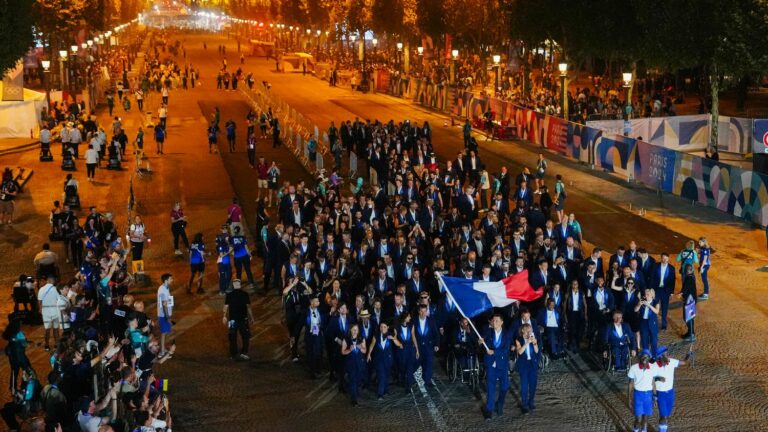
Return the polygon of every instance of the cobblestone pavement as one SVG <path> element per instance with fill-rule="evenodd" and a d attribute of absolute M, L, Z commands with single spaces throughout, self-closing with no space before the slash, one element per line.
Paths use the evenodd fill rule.
<path fill-rule="evenodd" d="M 226 357 L 226 331 L 220 322 L 222 299 L 215 295 L 216 275 L 210 269 L 205 280 L 209 294 L 190 297 L 183 293 L 188 270 L 184 260 L 172 256 L 168 213 L 173 200 L 180 199 L 191 220 L 188 233 L 203 232 L 211 243 L 233 194 L 241 197 L 247 218 L 253 220 L 254 178 L 245 160 L 243 117 L 248 108 L 238 92 L 215 91 L 214 74 L 218 59 L 211 47 L 226 42 L 223 38 L 188 34 L 185 45 L 191 63 L 202 70 L 202 87 L 170 94 L 169 135 L 165 156 L 153 156 L 151 138 L 146 147 L 155 173 L 151 179 L 135 180 L 134 191 L 154 244 L 146 253 L 152 284 L 137 291 L 151 302 L 160 272 L 176 273 L 177 323 L 175 330 L 179 350 L 173 360 L 164 364 L 158 375 L 169 378 L 176 430 L 189 431 L 395 430 L 416 428 L 426 430 L 537 430 L 598 431 L 631 430 L 625 377 L 605 375 L 592 355 L 575 355 L 552 364 L 540 375 L 536 414 L 522 417 L 517 407 L 518 389 L 515 374 L 504 417 L 485 423 L 478 412 L 485 393 L 473 394 L 466 385 L 448 382 L 440 369 L 436 374 L 437 389 L 416 386 L 411 394 L 396 386 L 382 403 L 366 390 L 357 409 L 325 377 L 309 381 L 301 363 L 290 362 L 280 300 L 275 294 L 252 296 L 256 321 L 251 342 L 251 361 L 234 363 Z M 676 381 L 678 402 L 672 422 L 674 430 L 768 430 L 766 364 L 762 347 L 768 324 L 765 298 L 768 276 L 756 270 L 765 264 L 764 234 L 724 214 L 652 192 L 550 155 L 550 174 L 561 173 L 569 184 L 569 204 L 583 225 L 587 242 L 609 249 L 633 239 L 653 253 L 678 251 L 686 239 L 706 235 L 718 252 L 713 256 L 712 300 L 699 305 L 696 367 L 678 370 Z M 430 120 L 439 158 L 453 158 L 461 145 L 461 130 L 442 126 L 444 118 L 399 99 L 381 95 L 362 95 L 331 87 L 309 76 L 277 74 L 267 70 L 274 62 L 249 57 L 243 70 L 255 72 L 255 81 L 270 80 L 273 91 L 319 126 L 357 116 L 361 118 Z M 25 269 L 47 235 L 47 214 L 52 200 L 60 196 L 64 175 L 55 164 L 40 164 L 35 151 L 0 157 L 0 165 L 33 167 L 35 174 L 18 205 L 20 215 L 15 226 L 0 228 L 0 281 L 6 286 Z M 121 229 L 125 229 L 127 188 L 130 172 L 97 171 L 97 183 L 80 182 L 82 202 L 115 211 Z M 494 172 L 504 163 L 515 174 L 523 164 L 533 166 L 538 149 L 519 143 L 479 140 L 482 158 Z M 216 105 L 222 109 L 222 123 L 231 117 L 239 122 L 237 153 L 209 156 L 205 136 L 206 120 Z M 307 175 L 289 152 L 260 141 L 256 152 L 280 162 L 284 178 L 295 180 Z M 671 312 L 671 328 L 660 336 L 663 344 L 671 344 L 673 356 L 682 357 L 688 348 L 676 336 L 684 331 L 679 307 Z M 133 138 L 141 117 L 135 112 L 122 115 Z M 45 371 L 45 354 L 39 346 L 28 350 L 34 363 Z M 33 341 L 42 342 L 40 329 L 27 328 Z M 7 360 L 2 359 L 0 375 L 8 376 Z M 228 53 L 236 53 L 236 44 L 227 40 Z M 645 217 L 638 216 L 636 208 L 648 209 Z M 156 110 L 157 96 L 146 104 Z M 262 272 L 258 263 L 253 270 L 258 278 Z M 207 40 L 209 49 L 203 52 L 202 41 Z"/>

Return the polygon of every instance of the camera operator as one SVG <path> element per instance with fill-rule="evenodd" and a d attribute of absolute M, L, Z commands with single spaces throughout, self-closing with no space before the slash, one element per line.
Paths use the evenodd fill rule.
<path fill-rule="evenodd" d="M 241 289 L 241 282 L 238 278 L 233 281 L 233 290 L 226 294 L 222 322 L 229 328 L 229 339 L 230 355 L 233 360 L 249 360 L 248 352 L 250 337 L 250 326 L 254 321 L 250 303 L 250 298 L 248 294 Z M 239 332 L 242 339 L 242 348 L 238 355 L 237 342 L 237 333 Z"/>

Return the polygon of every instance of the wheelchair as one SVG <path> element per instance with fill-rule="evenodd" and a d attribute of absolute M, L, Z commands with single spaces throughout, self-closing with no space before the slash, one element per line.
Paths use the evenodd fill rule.
<path fill-rule="evenodd" d="M 76 171 L 76 167 L 72 148 L 67 148 L 64 152 L 61 165 L 61 169 L 65 171 Z"/>
<path fill-rule="evenodd" d="M 631 364 L 631 346 L 627 343 L 625 343 L 619 353 L 623 358 L 624 369 L 616 369 L 617 360 L 612 348 L 613 347 L 605 343 L 603 353 L 607 351 L 608 355 L 606 356 L 601 355 L 603 368 L 606 372 L 612 375 L 626 373 Z"/>
<path fill-rule="evenodd" d="M 49 162 L 53 161 L 53 155 L 51 151 L 50 143 L 41 143 L 40 146 L 40 152 L 39 161 L 44 162 Z"/>
<path fill-rule="evenodd" d="M 476 351 L 465 347 L 457 348 L 464 358 L 463 363 L 457 355 L 457 349 L 453 349 L 448 353 L 446 366 L 448 377 L 452 383 L 459 379 L 471 387 L 473 392 L 479 391 L 481 379 L 481 364 L 480 357 Z"/>
<path fill-rule="evenodd" d="M 67 205 L 72 209 L 80 209 L 81 206 L 79 194 L 76 186 L 72 185 L 65 186 L 65 197 L 64 204 Z"/>
<path fill-rule="evenodd" d="M 119 151 L 117 147 L 113 145 L 108 146 L 108 163 L 106 168 L 109 170 L 120 170 L 122 169 L 120 160 L 119 155 Z"/>

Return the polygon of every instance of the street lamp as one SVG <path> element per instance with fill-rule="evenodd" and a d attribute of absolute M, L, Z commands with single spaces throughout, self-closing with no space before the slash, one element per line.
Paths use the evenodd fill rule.
<path fill-rule="evenodd" d="M 458 59 L 459 54 L 459 50 L 455 49 L 454 48 L 451 52 L 452 57 L 451 68 L 451 83 L 455 85 L 457 81 L 456 77 L 457 73 L 456 68 L 456 63 Z"/>
<path fill-rule="evenodd" d="M 419 46 L 418 48 L 417 46 L 417 51 L 419 56 L 423 55 L 424 49 L 424 47 L 423 46 Z"/>
<path fill-rule="evenodd" d="M 75 54 L 76 54 L 78 50 L 78 46 L 76 45 L 72 45 L 70 48 L 72 53 Z"/>
<path fill-rule="evenodd" d="M 561 63 L 559 63 L 558 68 L 560 73 L 561 83 L 561 90 L 562 96 L 561 103 L 563 118 L 568 119 L 567 93 L 566 85 L 568 64 L 564 62 Z"/>
<path fill-rule="evenodd" d="M 45 82 L 46 94 L 46 115 L 50 109 L 50 85 L 49 80 L 50 64 L 50 60 L 42 60 L 41 63 L 43 69 Z"/>
<path fill-rule="evenodd" d="M 64 63 L 67 59 L 68 55 L 68 51 L 66 50 L 59 50 L 60 76 L 60 86 L 63 91 L 66 82 L 65 77 L 65 70 Z"/>
<path fill-rule="evenodd" d="M 494 94 L 495 96 L 499 88 L 500 79 L 499 74 L 500 76 L 500 66 L 501 56 L 497 54 L 492 56 L 493 62 L 496 70 L 495 73 L 495 83 Z"/>
<path fill-rule="evenodd" d="M 630 92 L 632 87 L 633 75 L 631 72 L 623 72 L 622 75 L 623 86 L 626 90 L 625 98 L 626 104 L 624 111 L 624 118 L 628 120 L 632 111 L 632 105 L 630 100 Z"/>

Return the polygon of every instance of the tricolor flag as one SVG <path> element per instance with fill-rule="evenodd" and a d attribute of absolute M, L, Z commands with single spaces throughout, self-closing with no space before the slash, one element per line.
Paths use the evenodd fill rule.
<path fill-rule="evenodd" d="M 500 281 L 494 282 L 477 281 L 464 278 L 437 276 L 442 281 L 441 286 L 446 289 L 450 297 L 456 304 L 458 309 L 464 316 L 471 318 L 494 307 L 505 307 L 517 301 L 529 302 L 543 296 L 544 290 L 535 291 L 528 281 L 528 270 L 519 273 L 508 277 Z"/>

